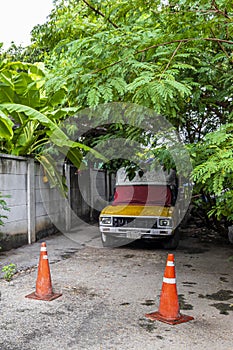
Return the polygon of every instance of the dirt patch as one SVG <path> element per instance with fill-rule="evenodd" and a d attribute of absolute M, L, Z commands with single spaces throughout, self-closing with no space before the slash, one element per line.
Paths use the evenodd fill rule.
<path fill-rule="evenodd" d="M 199 298 L 204 298 L 212 300 L 225 301 L 230 299 L 233 298 L 233 291 L 231 290 L 220 290 L 217 292 L 212 294 L 208 294 L 204 296 L 205 295 L 199 294 Z"/>
<path fill-rule="evenodd" d="M 227 311 L 233 311 L 233 304 L 220 303 L 217 303 L 209 305 L 212 306 L 216 308 L 220 311 L 220 314 L 227 315 L 229 315 L 229 312 Z"/>
<path fill-rule="evenodd" d="M 198 254 L 202 254 L 209 251 L 209 249 L 208 248 L 194 247 L 181 247 L 183 248 L 179 248 L 179 250 L 183 250 L 185 254 L 189 254 L 191 255 Z"/>
<path fill-rule="evenodd" d="M 94 291 L 83 285 L 84 286 L 79 285 L 81 286 L 65 286 L 65 290 L 69 292 L 70 294 L 79 295 L 79 296 L 93 298 L 98 296 Z"/>
<path fill-rule="evenodd" d="M 136 256 L 133 254 L 127 254 L 123 256 L 125 259 L 130 259 Z"/>
<path fill-rule="evenodd" d="M 183 294 L 179 294 L 181 295 L 178 295 L 178 297 L 180 309 L 185 310 L 192 310 L 193 308 L 194 307 L 190 304 L 186 303 L 186 301 Z"/>
<path fill-rule="evenodd" d="M 139 326 L 146 330 L 146 331 L 150 333 L 157 329 L 156 323 L 152 321 L 145 318 L 146 319 L 143 318 L 139 319 Z"/>
<path fill-rule="evenodd" d="M 181 283 L 185 286 L 191 286 L 191 287 L 197 284 L 198 283 L 192 282 L 190 282 L 186 281 Z"/>
<path fill-rule="evenodd" d="M 220 277 L 220 281 L 226 283 L 230 282 L 229 281 L 226 277 Z"/>
<path fill-rule="evenodd" d="M 73 249 L 71 248 L 70 250 L 66 251 L 61 254 L 61 259 L 63 259 L 63 260 L 71 258 L 79 249 L 73 248 Z"/>
<path fill-rule="evenodd" d="M 140 304 L 143 305 L 150 306 L 155 305 L 155 301 L 153 300 L 144 300 L 146 301 Z"/>

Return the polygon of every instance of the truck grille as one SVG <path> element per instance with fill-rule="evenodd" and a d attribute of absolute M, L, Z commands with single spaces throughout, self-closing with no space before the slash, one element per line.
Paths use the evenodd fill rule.
<path fill-rule="evenodd" d="M 146 218 L 128 217 L 113 217 L 113 226 L 116 227 L 121 227 L 138 228 L 146 228 L 150 229 L 153 228 L 157 228 L 157 219 L 155 218 Z"/>

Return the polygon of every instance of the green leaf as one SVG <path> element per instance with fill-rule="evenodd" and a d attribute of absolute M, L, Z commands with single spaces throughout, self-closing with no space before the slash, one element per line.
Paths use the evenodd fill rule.
<path fill-rule="evenodd" d="M 22 113 L 32 120 L 38 121 L 39 123 L 48 128 L 47 133 L 50 138 L 50 141 L 56 145 L 66 155 L 70 149 L 78 148 L 74 155 L 79 155 L 76 162 L 80 162 L 82 155 L 80 149 L 83 149 L 84 151 L 93 153 L 94 156 L 103 160 L 107 160 L 101 154 L 87 146 L 81 143 L 74 141 L 70 140 L 68 137 L 56 123 L 51 120 L 45 115 L 34 109 L 30 107 L 18 104 L 4 104 L 0 104 L 0 110 L 7 110 L 11 113 L 13 112 Z"/>
<path fill-rule="evenodd" d="M 57 168 L 57 164 L 56 163 L 50 154 L 44 152 L 44 154 L 39 154 L 36 158 L 43 167 L 46 175 L 48 178 L 51 185 L 51 187 L 56 187 L 63 196 L 65 197 L 67 188 L 65 184 L 65 180 L 63 176 L 59 171 Z"/>
<path fill-rule="evenodd" d="M 60 89 L 50 96 L 50 97 L 47 102 L 47 104 L 49 104 L 54 107 L 55 106 L 57 106 L 62 103 L 63 100 L 66 95 L 66 92 L 64 88 L 62 88 Z"/>
<path fill-rule="evenodd" d="M 89 91 L 87 95 L 87 100 L 88 106 L 93 107 L 98 105 L 100 100 L 100 95 L 101 97 L 100 91 L 96 88 L 94 88 L 90 90 Z"/>
<path fill-rule="evenodd" d="M 8 139 L 8 140 L 12 138 L 13 136 L 13 129 L 12 129 L 14 124 L 10 119 L 10 118 L 5 115 L 1 110 L 0 112 L 0 138 L 4 139 Z"/>

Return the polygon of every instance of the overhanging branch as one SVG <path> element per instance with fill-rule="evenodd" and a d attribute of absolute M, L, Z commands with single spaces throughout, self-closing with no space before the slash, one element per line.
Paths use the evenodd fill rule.
<path fill-rule="evenodd" d="M 179 42 L 178 45 L 172 55 L 170 59 L 165 68 L 161 74 L 161 76 L 159 80 L 160 81 L 163 75 L 169 67 L 171 63 L 177 52 L 182 44 L 182 42 Z"/>
<path fill-rule="evenodd" d="M 97 14 L 104 18 L 112 25 L 113 25 L 114 28 L 118 29 L 119 27 L 119 26 L 115 24 L 115 23 L 110 20 L 110 18 L 106 18 L 105 14 L 104 14 L 99 10 L 92 6 L 88 1 L 84 0 L 82 1 L 92 10 Z"/>
<path fill-rule="evenodd" d="M 165 42 L 158 44 L 153 45 L 137 51 L 136 50 L 135 55 L 145 52 L 158 47 L 160 46 L 164 46 L 176 43 L 180 43 L 180 44 L 193 41 L 202 41 L 200 40 L 209 41 L 214 41 L 220 43 L 218 44 L 225 43 L 226 43 L 230 45 L 233 45 L 233 41 L 226 40 L 217 38 L 189 38 L 185 39 L 176 40 Z M 119 60 L 114 62 L 106 66 L 89 73 L 90 74 L 95 74 L 120 63 L 125 59 L 121 59 Z M 179 44 L 177 48 L 181 47 L 179 46 Z M 84 1 L 86 0 L 82 0 Z"/>
<path fill-rule="evenodd" d="M 136 52 L 136 54 L 144 52 L 157 47 L 162 46 L 169 45 L 175 43 L 184 43 L 192 41 L 199 41 L 203 40 L 208 41 L 213 41 L 222 43 L 226 43 L 232 45 L 233 45 L 233 41 L 226 40 L 217 38 L 189 38 L 185 39 L 175 40 L 167 42 L 166 42 L 159 44 L 153 45 L 149 47 L 143 49 Z"/>

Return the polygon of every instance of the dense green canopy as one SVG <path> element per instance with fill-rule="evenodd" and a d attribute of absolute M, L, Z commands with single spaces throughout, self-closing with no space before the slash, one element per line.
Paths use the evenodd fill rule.
<path fill-rule="evenodd" d="M 229 120 L 229 116 L 232 111 L 231 97 L 232 93 L 232 12 L 232 5 L 230 1 L 175 1 L 169 2 L 132 0 L 130 1 L 118 0 L 114 2 L 104 1 L 56 1 L 57 6 L 45 25 L 36 27 L 32 33 L 35 47 L 45 53 L 44 57 L 52 72 L 48 84 L 51 91 L 63 87 L 67 89 L 66 103 L 82 108 L 112 101 L 128 101 L 149 107 L 166 116 L 180 132 L 182 130 L 188 142 L 195 142 L 201 139 L 204 134 L 216 128 L 216 126 Z"/>
<path fill-rule="evenodd" d="M 186 143 L 195 168 L 193 174 L 197 191 L 211 198 L 211 212 L 219 218 L 226 217 L 232 220 L 233 212 L 232 205 L 233 171 L 232 158 L 232 95 L 233 57 L 232 53 L 233 43 L 233 19 L 232 2 L 227 0 L 195 1 L 117 0 L 113 2 L 108 0 L 56 0 L 54 9 L 49 16 L 46 23 L 35 27 L 32 32 L 32 46 L 13 54 L 9 52 L 7 57 L 14 60 L 14 56 L 31 62 L 44 61 L 47 68 L 45 88 L 49 97 L 60 91 L 66 91 L 59 107 L 74 107 L 78 110 L 111 102 L 129 102 L 148 107 L 167 118 L 177 130 L 182 140 Z M 107 128 L 107 135 L 91 134 L 92 138 L 111 137 L 112 134 L 121 135 L 124 130 L 118 126 Z M 141 134 L 125 128 L 126 136 L 138 139 Z M 151 146 L 151 137 L 148 138 Z"/>

